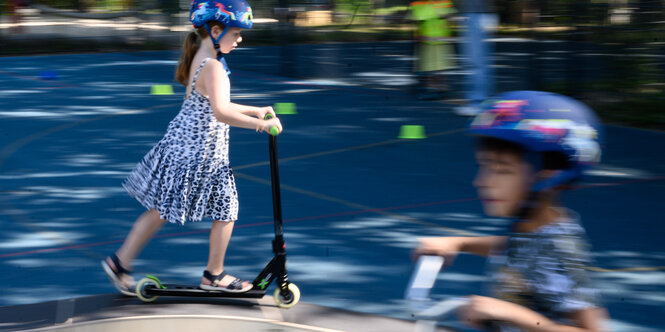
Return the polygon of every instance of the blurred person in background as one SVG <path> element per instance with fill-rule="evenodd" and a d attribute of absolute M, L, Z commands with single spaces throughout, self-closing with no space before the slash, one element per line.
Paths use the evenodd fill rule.
<path fill-rule="evenodd" d="M 607 316 L 586 269 L 591 263 L 589 248 L 579 214 L 559 204 L 560 193 L 573 182 L 581 178 L 583 171 L 600 160 L 600 125 L 594 113 L 583 104 L 571 98 L 552 93 L 533 91 L 515 91 L 505 93 L 487 102 L 487 106 L 472 122 L 470 132 L 477 137 L 476 159 L 479 167 L 474 182 L 485 212 L 489 216 L 513 219 L 507 236 L 457 237 L 420 238 L 419 246 L 413 251 L 415 255 L 438 255 L 446 257 L 449 265 L 458 253 L 463 252 L 488 257 L 489 296 L 471 296 L 467 305 L 457 311 L 461 320 L 478 328 L 491 326 L 492 331 L 559 331 L 563 332 L 602 331 Z"/>
<path fill-rule="evenodd" d="M 453 35 L 447 21 L 456 11 L 451 1 L 447 0 L 418 0 L 410 3 L 410 18 L 417 22 L 417 28 L 415 32 L 416 50 L 415 54 L 414 69 L 418 78 L 418 99 L 437 99 L 443 97 L 444 93 L 449 89 L 445 71 L 456 67 L 453 58 L 454 50 L 448 39 Z"/>
<path fill-rule="evenodd" d="M 21 20 L 21 15 L 18 10 L 25 5 L 22 0 L 9 0 L 8 9 L 11 16 L 11 22 L 12 24 L 11 33 L 22 33 L 23 31 L 21 24 L 20 26 Z"/>
<path fill-rule="evenodd" d="M 457 0 L 456 4 L 463 19 L 463 25 L 461 45 L 464 67 L 468 73 L 464 87 L 466 104 L 455 109 L 455 114 L 463 116 L 474 116 L 481 112 L 480 104 L 493 93 L 494 83 L 491 56 L 493 49 L 492 44 L 487 40 L 490 36 L 491 31 L 497 26 L 497 15 L 493 13 L 491 3 L 487 0 Z"/>

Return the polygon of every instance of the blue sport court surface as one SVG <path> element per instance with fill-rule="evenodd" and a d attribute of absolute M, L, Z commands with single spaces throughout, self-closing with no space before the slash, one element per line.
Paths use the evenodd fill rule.
<path fill-rule="evenodd" d="M 230 56 L 233 102 L 264 107 L 279 102 L 296 103 L 298 114 L 281 116 L 285 131 L 278 139 L 284 216 L 290 279 L 301 288 L 303 303 L 408 319 L 407 306 L 402 299 L 413 265 L 409 255 L 419 236 L 493 234 L 502 233 L 507 221 L 484 216 L 471 183 L 475 171 L 471 138 L 464 133 L 468 119 L 454 116 L 451 102 L 419 101 L 403 87 L 410 78 L 410 55 L 400 43 L 312 45 L 312 62 L 303 56 L 303 69 L 312 73 L 295 78 L 279 77 L 279 49 L 274 47 L 245 48 Z M 114 292 L 98 262 L 118 247 L 143 208 L 120 187 L 125 176 L 163 133 L 182 103 L 184 88 L 172 81 L 178 52 L 79 54 L 0 58 L 0 268 L 0 305 L 7 306 Z M 593 248 L 595 266 L 589 267 L 610 313 L 613 331 L 662 331 L 665 302 L 665 221 L 661 213 L 665 189 L 664 133 L 609 125 L 605 127 L 606 147 L 602 162 L 577 189 L 564 193 L 564 204 L 580 213 Z M 237 178 L 241 209 L 227 257 L 228 272 L 251 280 L 271 258 L 272 210 L 269 181 L 267 136 L 234 127 L 231 134 L 231 162 Z M 209 221 L 182 226 L 166 225 L 134 264 L 136 277 L 149 272 L 168 282 L 197 284 L 207 259 Z M 439 296 L 483 293 L 483 259 L 465 255 L 440 275 L 434 291 Z M 410 140 L 397 138 L 401 125 L 424 125 L 427 138 Z M 174 95 L 150 95 L 152 85 L 172 84 Z M 314 64 L 331 51 L 338 66 Z M 504 70 L 499 78 L 520 80 Z"/>

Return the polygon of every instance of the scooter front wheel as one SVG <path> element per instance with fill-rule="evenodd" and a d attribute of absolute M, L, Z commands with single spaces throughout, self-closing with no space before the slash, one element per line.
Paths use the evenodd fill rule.
<path fill-rule="evenodd" d="M 299 302 L 300 298 L 300 291 L 298 287 L 293 283 L 289 283 L 288 288 L 288 295 L 284 297 L 281 293 L 281 289 L 277 288 L 274 293 L 274 299 L 278 307 L 288 309 L 294 306 Z"/>

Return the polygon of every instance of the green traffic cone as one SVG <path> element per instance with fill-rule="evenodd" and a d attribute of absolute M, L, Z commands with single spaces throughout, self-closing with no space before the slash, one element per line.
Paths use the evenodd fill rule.
<path fill-rule="evenodd" d="M 426 138 L 424 126 L 420 125 L 402 125 L 400 129 L 400 133 L 398 137 L 398 138 L 403 139 L 424 139 Z"/>
<path fill-rule="evenodd" d="M 173 95 L 173 89 L 171 85 L 152 85 L 151 88 L 151 95 Z"/>
<path fill-rule="evenodd" d="M 273 108 L 274 108 L 276 114 L 287 114 L 285 115 L 293 114 L 297 114 L 296 108 L 296 104 L 294 103 L 275 103 Z"/>

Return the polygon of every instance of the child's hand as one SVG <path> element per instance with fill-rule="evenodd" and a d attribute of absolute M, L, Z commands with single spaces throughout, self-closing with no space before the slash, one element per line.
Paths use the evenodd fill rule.
<path fill-rule="evenodd" d="M 274 117 L 264 121 L 262 130 L 260 131 L 264 131 L 270 133 L 270 128 L 275 127 L 278 129 L 278 133 L 281 133 L 283 129 L 282 126 L 281 122 L 278 117 Z"/>
<path fill-rule="evenodd" d="M 276 118 L 277 117 L 273 107 L 269 106 L 265 106 L 267 107 L 261 107 L 257 108 L 256 113 L 256 117 L 260 119 L 265 119 L 266 114 L 271 114 L 273 118 Z"/>
<path fill-rule="evenodd" d="M 498 321 L 511 322 L 513 317 L 521 312 L 524 307 L 518 305 L 513 303 L 494 298 L 474 295 L 474 296 L 469 297 L 469 303 L 465 306 L 459 309 L 458 314 L 460 320 L 470 324 L 478 328 L 484 328 L 493 321 Z"/>
<path fill-rule="evenodd" d="M 445 266 L 451 266 L 456 257 L 460 248 L 455 238 L 437 237 L 430 237 L 428 238 L 423 238 L 419 239 L 419 245 L 412 252 L 412 256 L 414 260 L 423 255 L 432 255 L 443 256 L 445 259 Z"/>

